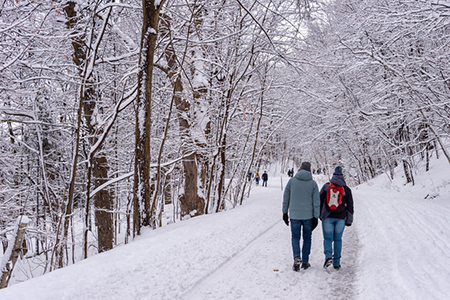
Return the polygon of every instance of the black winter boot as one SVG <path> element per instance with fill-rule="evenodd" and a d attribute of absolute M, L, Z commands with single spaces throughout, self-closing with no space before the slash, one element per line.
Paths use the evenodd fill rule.
<path fill-rule="evenodd" d="M 301 262 L 301 258 L 299 257 L 295 257 L 294 259 L 293 270 L 297 272 L 298 270 L 299 272 Z"/>
<path fill-rule="evenodd" d="M 326 259 L 323 267 L 326 269 L 330 266 L 332 265 L 332 259 L 331 257 Z"/>
<path fill-rule="evenodd" d="M 308 263 L 302 263 L 301 265 L 301 269 L 305 269 L 304 270 L 308 269 L 311 265 Z"/>

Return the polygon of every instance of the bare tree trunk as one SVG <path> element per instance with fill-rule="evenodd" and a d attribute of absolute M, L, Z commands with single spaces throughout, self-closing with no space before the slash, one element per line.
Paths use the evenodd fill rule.
<path fill-rule="evenodd" d="M 98 235 L 98 252 L 100 253 L 108 250 L 113 249 L 114 234 L 113 217 L 112 211 L 113 209 L 113 198 L 108 189 L 104 189 L 95 194 L 94 198 L 95 210 L 95 217 Z M 106 157 L 103 155 L 97 157 L 94 162 L 93 170 L 94 182 L 94 188 L 98 187 L 107 181 L 109 168 Z"/>
<path fill-rule="evenodd" d="M 184 157 L 182 162 L 184 174 L 184 194 L 180 196 L 181 216 L 183 217 L 189 215 L 194 216 L 203 214 L 204 208 L 204 199 L 198 196 L 198 179 L 197 158 L 197 154 L 193 153 L 188 155 L 192 151 L 191 146 L 193 143 L 190 132 L 191 128 L 188 117 L 190 109 L 190 103 L 182 97 L 183 88 L 180 71 L 180 66 L 175 53 L 175 50 L 171 42 L 166 49 L 165 54 L 169 69 L 167 73 L 171 81 L 174 88 L 174 99 L 177 110 L 177 114 L 181 139 L 183 145 L 181 150 Z M 170 20 L 166 15 L 164 21 L 162 24 L 162 28 L 170 35 Z"/>
<path fill-rule="evenodd" d="M 157 223 L 153 214 L 157 205 L 157 200 L 160 193 L 161 181 L 161 175 L 162 171 L 161 166 L 161 161 L 163 153 L 165 143 L 167 139 L 168 130 L 171 118 L 173 107 L 175 95 L 175 89 L 174 94 L 171 101 L 167 118 L 163 137 L 161 143 L 157 161 L 156 182 L 156 187 L 154 192 L 154 196 L 151 209 L 152 226 L 155 228 Z M 161 202 L 162 208 L 164 207 L 164 201 L 165 195 L 163 194 L 161 198 Z M 162 192 L 164 193 L 165 188 Z M 161 214 L 162 212 L 163 209 L 161 209 Z"/>
<path fill-rule="evenodd" d="M 22 250 L 22 246 L 24 241 L 25 230 L 28 224 L 28 218 L 20 217 L 17 226 L 15 233 L 15 239 L 14 243 L 10 243 L 3 259 L 3 263 L 1 267 L 2 274 L 0 282 L 0 289 L 7 287 L 16 262 Z"/>
<path fill-rule="evenodd" d="M 217 187 L 217 201 L 216 212 L 217 212 L 224 208 L 224 203 L 223 198 L 225 182 L 225 171 L 226 157 L 225 153 L 226 147 L 226 139 L 227 135 L 226 133 L 229 115 L 230 105 L 232 93 L 231 88 L 227 93 L 225 100 L 224 114 L 219 136 L 219 147 L 218 151 L 219 161 L 219 181 Z M 231 76 L 230 81 L 232 81 L 233 76 Z M 213 179 L 211 175 L 211 182 Z"/>
<path fill-rule="evenodd" d="M 405 176 L 407 183 L 412 183 L 414 186 L 414 181 L 412 171 L 410 166 L 406 159 L 403 159 L 403 167 Z"/>
<path fill-rule="evenodd" d="M 87 71 L 88 64 L 94 65 L 94 61 L 96 57 L 97 49 L 89 50 L 84 41 L 83 36 L 78 36 L 73 39 L 72 45 L 74 50 L 73 59 L 76 65 L 80 67 L 84 66 L 84 72 L 80 68 L 80 73 L 83 77 L 83 82 L 80 95 L 80 104 L 83 108 L 88 135 L 92 137 L 90 140 L 91 148 L 98 142 L 96 135 L 102 134 L 102 130 L 98 131 L 92 119 L 96 109 L 97 103 L 97 93 L 91 79 L 91 73 Z M 106 189 L 95 194 L 94 198 L 95 210 L 96 223 L 98 230 L 98 251 L 101 252 L 109 250 L 113 248 L 113 224 L 111 211 L 113 206 L 113 199 L 108 190 Z M 108 172 L 109 168 L 107 158 L 103 155 L 94 156 L 99 151 L 101 146 L 99 146 L 95 149 L 91 149 L 88 162 L 88 173 L 87 192 L 85 212 L 84 245 L 84 257 L 87 258 L 89 220 L 90 212 L 90 197 L 91 179 L 93 174 L 94 189 L 98 187 L 108 180 Z M 77 15 L 74 2 L 69 2 L 65 9 L 68 18 L 67 25 L 70 29 L 75 29 L 77 24 Z M 97 46 L 101 40 L 112 9 L 110 8 L 107 12 L 103 24 L 103 30 L 99 32 L 97 39 Z M 91 35 L 93 38 L 94 34 L 92 29 Z M 92 55 L 88 54 L 92 51 Z"/>
<path fill-rule="evenodd" d="M 136 138 L 133 206 L 133 236 L 140 235 L 141 227 L 150 225 L 151 219 L 150 203 L 151 199 L 150 168 L 151 159 L 150 152 L 150 145 L 151 123 L 152 84 L 154 61 L 154 54 L 158 30 L 159 16 L 160 9 L 165 1 L 143 0 L 143 23 L 141 37 L 141 43 L 139 63 L 138 86 L 135 110 L 136 116 L 135 139 Z"/>
<path fill-rule="evenodd" d="M 217 201 L 218 203 L 216 212 L 225 208 L 225 203 L 223 197 L 224 197 L 225 175 L 225 171 L 226 157 L 225 153 L 226 145 L 226 133 L 224 133 L 220 147 L 220 168 L 219 181 L 217 191 L 218 198 Z"/>
<path fill-rule="evenodd" d="M 247 175 L 255 159 L 256 152 L 258 140 L 260 129 L 261 122 L 263 115 L 264 92 L 265 80 L 266 79 L 264 76 L 264 80 L 261 84 L 260 101 L 259 114 L 256 129 L 255 139 L 253 148 L 252 153 L 252 157 L 249 165 L 249 169 L 247 171 L 244 175 L 245 176 Z M 245 189 L 244 187 L 240 199 L 240 205 L 242 205 L 244 197 Z M 244 180 L 245 184 L 248 181 Z"/>

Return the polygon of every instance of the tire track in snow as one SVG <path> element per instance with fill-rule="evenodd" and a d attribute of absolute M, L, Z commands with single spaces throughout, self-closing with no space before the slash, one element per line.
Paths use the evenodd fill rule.
<path fill-rule="evenodd" d="M 199 279 L 183 297 L 185 299 L 198 299 L 194 296 L 196 291 L 200 285 L 204 285 L 207 281 L 212 279 L 216 277 L 220 270 L 222 272 L 227 268 L 234 262 L 244 253 L 248 251 L 252 246 L 256 244 L 258 240 L 259 240 L 266 235 L 272 230 L 273 230 L 275 226 L 282 221 L 277 221 L 251 240 L 242 248 L 216 267 L 216 268 Z"/>

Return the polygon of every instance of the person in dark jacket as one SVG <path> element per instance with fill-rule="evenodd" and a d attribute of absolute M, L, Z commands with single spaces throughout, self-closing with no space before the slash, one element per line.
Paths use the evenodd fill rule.
<path fill-rule="evenodd" d="M 293 270 L 298 271 L 301 263 L 301 269 L 307 269 L 310 267 L 309 258 L 311 247 L 311 241 L 312 231 L 317 226 L 320 209 L 320 203 L 319 192 L 317 184 L 312 178 L 311 169 L 311 164 L 308 162 L 303 162 L 300 169 L 293 178 L 289 180 L 284 190 L 282 210 L 284 223 L 289 227 L 289 217 L 291 225 L 291 238 L 294 260 Z M 300 242 L 301 233 L 303 233 L 302 258 L 300 255 Z"/>
<path fill-rule="evenodd" d="M 345 226 L 351 226 L 353 219 L 353 215 L 354 211 L 352 193 L 350 188 L 346 184 L 341 166 L 337 166 L 330 181 L 323 186 L 320 192 L 320 218 L 322 221 L 322 225 L 324 241 L 324 249 L 325 259 L 324 268 L 328 268 L 332 265 L 338 271 L 341 267 L 340 263 L 342 247 L 342 238 Z M 331 194 L 333 190 L 343 194 L 341 200 L 341 204 L 333 206 L 333 205 L 327 203 L 327 199 L 332 199 Z M 334 189 L 330 188 L 331 184 Z"/>
<path fill-rule="evenodd" d="M 263 182 L 262 181 L 262 186 L 263 186 L 267 187 L 268 175 L 266 171 L 265 170 L 261 177 Z"/>
<path fill-rule="evenodd" d="M 249 171 L 247 176 L 248 178 L 248 180 L 250 183 L 253 177 L 253 173 L 250 171 Z"/>

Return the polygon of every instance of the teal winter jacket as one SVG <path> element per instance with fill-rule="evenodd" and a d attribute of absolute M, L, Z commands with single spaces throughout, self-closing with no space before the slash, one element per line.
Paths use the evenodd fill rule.
<path fill-rule="evenodd" d="M 302 169 L 297 172 L 295 176 L 289 180 L 285 188 L 284 193 L 282 209 L 283 214 L 289 212 L 289 218 L 297 220 L 304 220 L 313 218 L 319 218 L 320 212 L 320 197 L 317 183 L 312 178 L 312 173 Z"/>

